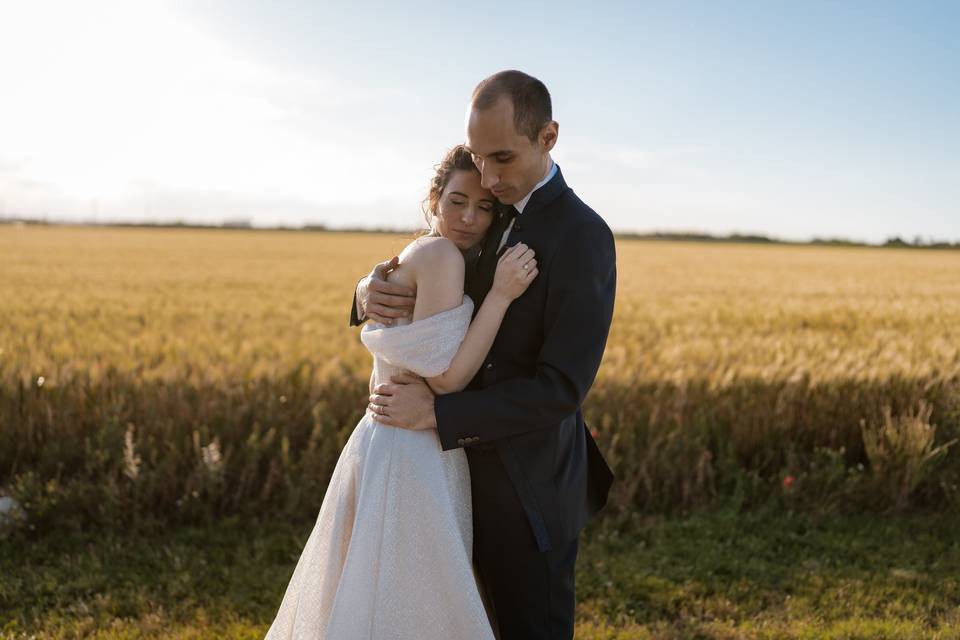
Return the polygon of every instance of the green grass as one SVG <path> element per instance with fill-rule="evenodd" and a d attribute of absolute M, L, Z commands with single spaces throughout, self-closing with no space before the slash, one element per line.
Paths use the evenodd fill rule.
<path fill-rule="evenodd" d="M 718 509 L 681 518 L 634 518 L 596 523 L 584 534 L 578 566 L 578 637 L 586 640 L 644 638 L 960 638 L 960 538 L 956 534 L 956 518 L 935 514 L 915 514 L 895 517 L 834 515 L 821 520 L 771 509 L 744 514 Z M 35 541 L 9 540 L 0 544 L 0 638 L 263 638 L 313 522 L 256 524 L 232 519 L 209 528 L 183 527 L 160 535 L 129 537 L 117 532 L 51 535 Z"/>

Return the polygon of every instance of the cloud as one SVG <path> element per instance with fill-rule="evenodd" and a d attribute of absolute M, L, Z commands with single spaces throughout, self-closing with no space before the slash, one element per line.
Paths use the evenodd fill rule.
<path fill-rule="evenodd" d="M 319 204 L 342 201 L 346 194 L 369 203 L 401 192 L 414 196 L 423 172 L 403 167 L 401 151 L 384 144 L 374 128 L 352 128 L 354 120 L 376 121 L 366 110 L 398 97 L 396 88 L 381 91 L 345 84 L 332 73 L 270 67 L 249 58 L 201 30 L 162 2 L 109 0 L 78 3 L 41 1 L 7 4 L 0 8 L 0 86 L 4 87 L 4 99 L 0 104 L 0 172 L 8 180 L 47 185 L 47 199 L 33 192 L 29 206 L 55 206 L 83 210 L 94 199 L 102 206 L 145 197 L 143 185 L 149 183 L 184 195 L 216 192 L 259 201 L 301 199 Z M 370 178 L 368 166 L 390 166 L 398 169 Z"/>
<path fill-rule="evenodd" d="M 769 229 L 767 213 L 770 209 L 769 199 L 765 194 L 743 186 L 734 175 L 722 168 L 722 151 L 704 146 L 693 146 L 662 148 L 591 144 L 575 139 L 566 143 L 555 155 L 571 185 L 583 199 L 602 215 L 612 227 L 619 230 L 690 229 L 719 232 L 735 229 Z"/>
<path fill-rule="evenodd" d="M 270 66 L 252 51 L 243 50 L 198 28 L 190 17 L 159 1 L 92 0 L 81 4 L 41 0 L 10 4 L 0 7 L 0 84 L 6 91 L 0 106 L 0 182 L 4 187 L 6 208 L 53 215 L 177 219 L 216 222 L 235 215 L 266 224 L 326 219 L 331 225 L 412 226 L 419 224 L 418 206 L 448 130 L 423 108 L 425 98 L 402 86 L 357 84 L 321 67 Z M 746 222 L 765 207 L 757 195 L 717 168 L 723 163 L 719 150 L 695 146 L 650 149 L 627 145 L 598 145 L 576 136 L 563 139 L 556 155 L 573 187 L 616 228 L 626 230 L 679 226 L 700 228 Z"/>

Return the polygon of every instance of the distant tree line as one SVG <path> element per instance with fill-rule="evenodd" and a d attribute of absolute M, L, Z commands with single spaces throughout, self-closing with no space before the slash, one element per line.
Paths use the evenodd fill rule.
<path fill-rule="evenodd" d="M 951 249 L 960 248 L 960 242 L 952 243 L 947 241 L 931 239 L 925 241 L 919 236 L 915 236 L 912 242 L 903 239 L 898 236 L 894 236 L 887 239 L 882 246 L 893 247 L 933 248 L 938 249 Z"/>
<path fill-rule="evenodd" d="M 615 237 L 622 239 L 692 242 L 735 243 L 863 247 L 921 248 L 926 249 L 960 249 L 960 241 L 956 242 L 916 236 L 910 241 L 898 236 L 890 237 L 882 243 L 876 244 L 835 237 L 815 237 L 808 241 L 794 241 L 775 238 L 760 234 L 749 234 L 735 233 L 720 235 L 698 232 L 614 232 Z M 340 227 L 332 228 L 322 223 L 309 223 L 299 226 L 254 227 L 249 218 L 230 218 L 219 224 L 188 223 L 182 220 L 167 222 L 123 222 L 87 221 L 71 222 L 13 217 L 0 217 L 0 224 L 33 225 L 62 225 L 85 226 L 163 228 L 219 229 L 241 229 L 357 233 L 383 233 L 402 234 L 413 233 L 417 230 L 406 228 L 346 228 Z"/>
<path fill-rule="evenodd" d="M 735 233 L 722 235 L 694 232 L 652 232 L 650 233 L 614 233 L 617 238 L 693 242 L 742 243 L 803 245 L 882 247 L 942 249 L 960 249 L 960 241 L 953 243 L 947 241 L 930 239 L 926 240 L 916 235 L 912 241 L 907 241 L 897 236 L 891 237 L 882 243 L 876 244 L 835 237 L 815 237 L 808 241 L 795 241 L 779 239 L 764 235 Z"/>

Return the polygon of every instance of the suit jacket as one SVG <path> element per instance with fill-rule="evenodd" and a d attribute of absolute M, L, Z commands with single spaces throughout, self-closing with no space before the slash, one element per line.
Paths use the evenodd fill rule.
<path fill-rule="evenodd" d="M 473 446 L 497 449 L 524 508 L 540 551 L 550 550 L 553 541 L 569 541 L 579 533 L 589 517 L 605 505 L 613 477 L 583 419 L 581 405 L 597 374 L 613 315 L 616 280 L 616 259 L 613 235 L 604 220 L 577 197 L 566 184 L 559 168 L 552 179 L 533 193 L 522 214 L 518 215 L 505 246 L 523 242 L 535 250 L 539 273 L 525 292 L 510 305 L 492 346 L 477 375 L 464 391 L 436 396 L 434 405 L 442 450 Z M 492 285 L 497 259 L 496 248 L 508 220 L 501 218 L 492 225 L 478 260 L 467 267 L 465 291 L 475 301 L 475 315 Z M 350 324 L 360 324 L 354 299 Z"/>

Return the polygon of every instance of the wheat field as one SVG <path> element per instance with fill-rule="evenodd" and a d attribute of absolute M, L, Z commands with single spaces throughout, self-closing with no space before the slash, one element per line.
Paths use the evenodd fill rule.
<path fill-rule="evenodd" d="M 340 447 L 363 412 L 371 359 L 347 321 L 354 283 L 377 262 L 398 254 L 412 236 L 296 231 L 0 226 L 0 487 L 30 504 L 30 525 L 37 534 L 68 522 L 77 526 L 189 521 L 231 513 L 315 514 Z M 957 505 L 960 462 L 951 441 L 960 433 L 960 251 L 668 242 L 618 240 L 618 286 L 614 320 L 600 372 L 585 406 L 586 419 L 617 473 L 609 512 L 682 509 L 728 497 L 749 503 L 774 499 L 826 508 L 900 508 Z"/>

